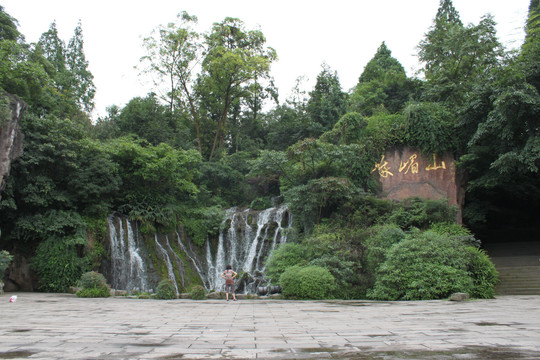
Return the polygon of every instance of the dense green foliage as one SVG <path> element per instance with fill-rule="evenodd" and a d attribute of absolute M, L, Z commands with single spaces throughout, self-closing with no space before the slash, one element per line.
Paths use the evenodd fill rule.
<path fill-rule="evenodd" d="M 79 256 L 79 252 L 86 244 L 86 239 L 79 236 L 69 237 L 52 236 L 39 243 L 32 261 L 32 266 L 40 278 L 40 290 L 51 292 L 66 292 L 68 288 L 76 283 L 81 277 L 81 275 L 89 270 L 89 263 L 86 258 Z"/>
<path fill-rule="evenodd" d="M 117 211 L 140 223 L 142 232 L 169 231 L 180 225 L 198 247 L 218 234 L 224 209 L 233 206 L 268 207 L 276 197 L 288 205 L 294 217 L 290 238 L 295 242 L 277 249 L 270 258 L 266 275 L 275 283 L 293 267 L 296 274 L 316 267 L 319 278 L 332 279 L 332 285 L 313 292 L 311 285 L 293 297 L 326 296 L 355 299 L 369 294 L 376 298 L 440 298 L 455 290 L 468 290 L 475 297 L 491 297 L 496 276 L 485 253 L 464 246 L 480 246 L 480 239 L 530 239 L 538 233 L 535 215 L 540 209 L 540 141 L 538 135 L 540 112 L 540 78 L 539 1 L 531 0 L 524 44 L 518 53 L 506 52 L 497 39 L 494 19 L 485 15 L 478 24 L 463 24 L 451 0 L 441 0 L 434 22 L 417 48 L 422 77 L 411 79 L 383 41 L 351 90 L 343 90 L 337 73 L 324 63 L 312 91 L 303 90 L 300 77 L 289 99 L 265 112 L 263 104 L 279 99 L 269 71 L 277 56 L 260 30 L 251 30 L 237 18 L 226 18 L 202 34 L 194 30 L 198 18 L 183 12 L 172 23 L 159 27 L 143 41 L 146 53 L 141 60 L 140 70 L 157 81 L 146 97 L 133 98 L 123 107 L 111 105 L 106 116 L 91 121 L 95 88 L 84 52 L 82 26 L 78 24 L 70 41 L 61 40 L 54 21 L 36 43 L 27 43 L 15 20 L 0 7 L 0 89 L 24 100 L 29 105 L 20 128 L 24 134 L 24 153 L 13 165 L 0 201 L 0 248 L 28 257 L 40 279 L 40 290 L 63 291 L 77 281 L 83 273 L 98 269 L 103 254 L 107 215 Z M 426 154 L 451 152 L 457 160 L 459 185 L 467 191 L 463 219 L 467 227 L 454 224 L 457 212 L 443 201 L 411 199 L 398 203 L 378 199 L 379 185 L 371 170 L 383 151 L 410 145 Z M 399 260 L 408 266 L 404 255 L 422 259 L 423 272 L 411 263 L 407 271 L 409 281 L 398 276 Z M 452 260 L 429 261 L 456 251 L 460 253 Z M 421 256 L 424 246 L 434 252 L 432 258 Z M 1 102 L 0 119 L 6 118 L 7 104 Z M 436 284 L 432 274 L 445 280 Z M 305 284 L 318 283 L 306 276 Z"/>
<path fill-rule="evenodd" d="M 108 288 L 85 288 L 78 290 L 75 295 L 78 297 L 85 298 L 99 298 L 108 297 L 110 296 L 110 292 Z"/>
<path fill-rule="evenodd" d="M 407 78 L 404 68 L 396 59 L 391 56 L 391 52 L 383 41 L 374 57 L 369 61 L 360 77 L 357 85 L 352 92 L 349 101 L 349 111 L 355 111 L 365 116 L 371 116 L 377 113 L 389 113 L 393 114 L 401 111 L 409 99 L 415 95 L 417 84 L 412 80 Z"/>
<path fill-rule="evenodd" d="M 3 251 L 0 251 L 0 282 L 4 275 L 5 270 L 7 269 L 13 258 L 13 255 L 9 254 L 10 253 L 5 250 L 1 250 Z"/>

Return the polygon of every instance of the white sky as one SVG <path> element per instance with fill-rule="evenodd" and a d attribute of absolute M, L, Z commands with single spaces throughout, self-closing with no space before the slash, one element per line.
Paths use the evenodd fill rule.
<path fill-rule="evenodd" d="M 85 54 L 97 88 L 95 115 L 106 115 L 106 107 L 113 105 L 122 106 L 135 96 L 145 96 L 152 88 L 138 77 L 138 71 L 134 69 L 143 55 L 142 38 L 148 36 L 154 28 L 175 21 L 177 14 L 185 10 L 199 19 L 199 31 L 210 31 L 212 23 L 221 21 L 227 16 L 242 19 L 248 29 L 260 28 L 267 40 L 267 45 L 277 50 L 278 61 L 273 64 L 271 72 L 280 93 L 280 103 L 288 97 L 299 75 L 307 77 L 306 90 L 311 90 L 324 62 L 338 73 L 343 90 L 347 91 L 355 85 L 366 64 L 374 55 L 381 43 L 385 41 L 392 54 L 405 68 L 410 77 L 418 67 L 416 47 L 432 24 L 439 5 L 439 0 L 343 0 L 324 1 L 304 0 L 227 0 L 94 0 L 90 1 L 72 0 L 0 0 L 7 13 L 18 20 L 20 33 L 24 34 L 27 42 L 36 42 L 55 19 L 61 37 L 67 44 L 80 18 L 82 24 Z M 530 0 L 452 0 L 463 22 L 478 24 L 483 14 L 491 13 L 496 21 L 499 39 L 510 48 L 518 48 L 523 40 L 525 23 Z"/>

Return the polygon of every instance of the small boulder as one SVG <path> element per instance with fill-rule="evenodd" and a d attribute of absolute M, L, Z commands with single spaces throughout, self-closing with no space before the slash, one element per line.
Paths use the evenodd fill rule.
<path fill-rule="evenodd" d="M 128 292 L 125 290 L 120 290 L 116 289 L 115 291 L 114 289 L 114 295 L 112 296 L 120 296 L 124 297 L 128 295 Z M 111 292 L 112 294 L 112 291 Z"/>
<path fill-rule="evenodd" d="M 450 296 L 450 301 L 465 301 L 469 299 L 469 295 L 466 293 L 455 293 Z"/>

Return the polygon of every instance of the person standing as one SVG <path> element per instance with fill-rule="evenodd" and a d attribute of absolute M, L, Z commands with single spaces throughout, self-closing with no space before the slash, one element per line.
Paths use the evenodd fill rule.
<path fill-rule="evenodd" d="M 234 301 L 237 301 L 235 294 L 235 283 L 234 278 L 238 275 L 234 270 L 233 272 L 232 267 L 231 265 L 227 265 L 225 270 L 221 275 L 225 280 L 225 284 L 226 300 L 229 301 L 229 293 L 231 293 Z"/>

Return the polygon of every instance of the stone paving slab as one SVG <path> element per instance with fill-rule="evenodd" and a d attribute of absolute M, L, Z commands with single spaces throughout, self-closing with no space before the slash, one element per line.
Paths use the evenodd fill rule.
<path fill-rule="evenodd" d="M 120 298 L 82 299 L 67 294 L 17 293 L 18 299 L 13 303 L 8 302 L 11 294 L 0 295 L 0 359 L 359 359 L 373 360 L 428 359 L 540 359 L 540 296 L 500 296 L 495 299 L 460 302 L 442 301 L 379 302 L 365 301 L 319 301 L 243 300 L 235 302 L 220 300 L 160 300 Z"/>

